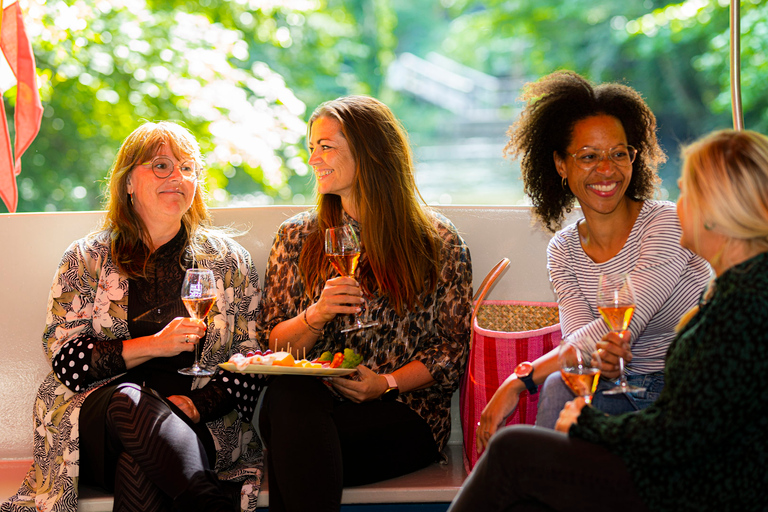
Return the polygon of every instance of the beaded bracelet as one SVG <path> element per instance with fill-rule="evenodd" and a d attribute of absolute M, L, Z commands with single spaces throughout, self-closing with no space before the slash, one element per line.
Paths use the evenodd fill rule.
<path fill-rule="evenodd" d="M 324 330 L 313 327 L 308 321 L 307 316 L 307 310 L 306 308 L 303 312 L 302 319 L 303 323 L 307 326 L 310 332 L 316 335 L 322 335 Z"/>

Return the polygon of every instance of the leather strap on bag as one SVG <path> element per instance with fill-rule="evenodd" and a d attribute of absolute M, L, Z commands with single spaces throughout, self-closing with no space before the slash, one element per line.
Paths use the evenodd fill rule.
<path fill-rule="evenodd" d="M 489 292 L 493 285 L 510 263 L 508 258 L 504 257 L 493 267 L 485 277 L 473 298 L 474 304 L 471 322 L 472 329 L 473 328 L 479 308 L 488 292 Z M 471 340 L 470 342 L 470 349 L 471 347 Z"/>

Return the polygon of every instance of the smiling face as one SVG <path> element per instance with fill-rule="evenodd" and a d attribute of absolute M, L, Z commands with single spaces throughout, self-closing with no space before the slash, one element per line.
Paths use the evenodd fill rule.
<path fill-rule="evenodd" d="M 627 201 L 625 194 L 632 176 L 632 166 L 618 166 L 607 157 L 602 159 L 593 170 L 586 171 L 577 166 L 572 155 L 582 148 L 589 147 L 596 149 L 600 152 L 622 145 L 627 145 L 626 134 L 620 121 L 613 116 L 597 115 L 580 120 L 574 124 L 571 143 L 566 149 L 568 156 L 564 159 L 555 152 L 554 157 L 555 163 L 559 175 L 566 178 L 571 191 L 576 197 L 586 216 L 592 213 L 610 214 Z"/>
<path fill-rule="evenodd" d="M 151 168 L 151 164 L 137 164 L 131 171 L 126 183 L 127 192 L 131 195 L 134 209 L 151 231 L 156 227 L 171 229 L 180 227 L 182 217 L 192 204 L 196 192 L 197 180 L 193 177 L 185 177 L 179 170 L 179 160 L 173 153 L 167 144 L 162 144 L 155 155 L 148 160 L 160 155 L 169 157 L 174 165 L 173 172 L 166 178 L 161 179 L 156 177 Z"/>
<path fill-rule="evenodd" d="M 341 129 L 341 124 L 333 117 L 321 116 L 311 124 L 309 147 L 310 154 L 309 163 L 314 169 L 319 194 L 334 194 L 340 196 L 345 211 L 354 217 L 354 209 L 352 205 L 352 192 L 356 170 L 356 166 L 351 149 Z"/>

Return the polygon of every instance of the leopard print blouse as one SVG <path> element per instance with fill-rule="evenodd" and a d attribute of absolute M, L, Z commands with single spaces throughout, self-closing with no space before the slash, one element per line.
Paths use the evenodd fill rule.
<path fill-rule="evenodd" d="M 440 253 L 442 266 L 435 292 L 422 294 L 419 298 L 420 306 L 399 316 L 388 297 L 377 293 L 366 298 L 366 307 L 361 317 L 363 324 L 378 319 L 379 326 L 346 334 L 339 332 L 352 321 L 351 315 L 340 315 L 326 324 L 312 351 L 306 354 L 306 358 L 315 358 L 325 351 L 337 352 L 349 347 L 363 356 L 363 364 L 380 374 L 392 372 L 412 361 L 420 361 L 427 367 L 436 383 L 429 388 L 400 394 L 399 400 L 405 403 L 427 421 L 440 451 L 444 448 L 451 432 L 450 403 L 464 369 L 468 352 L 472 298 L 472 270 L 469 250 L 453 224 L 440 213 L 429 211 L 443 243 Z M 280 226 L 271 251 L 266 272 L 260 324 L 262 343 L 267 345 L 269 333 L 277 324 L 296 316 L 319 298 L 324 283 L 320 283 L 307 297 L 298 264 L 303 242 L 308 233 L 317 228 L 316 212 L 312 210 L 289 218 Z M 344 221 L 360 233 L 361 225 L 344 213 Z"/>

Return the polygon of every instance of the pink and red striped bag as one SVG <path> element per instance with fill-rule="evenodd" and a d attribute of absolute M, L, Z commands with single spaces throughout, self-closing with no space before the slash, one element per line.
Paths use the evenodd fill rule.
<path fill-rule="evenodd" d="M 510 262 L 505 257 L 487 275 L 476 294 L 472 322 L 472 336 L 467 368 L 461 382 L 460 409 L 464 442 L 464 463 L 468 474 L 474 466 L 478 458 L 476 450 L 476 427 L 483 409 L 500 385 L 513 371 L 520 362 L 533 360 L 548 352 L 558 345 L 562 337 L 560 329 L 557 302 L 484 301 L 484 297 Z M 507 420 L 506 424 L 533 424 L 536 418 L 538 394 L 531 397 L 526 390 L 521 396 L 517 409 Z"/>

